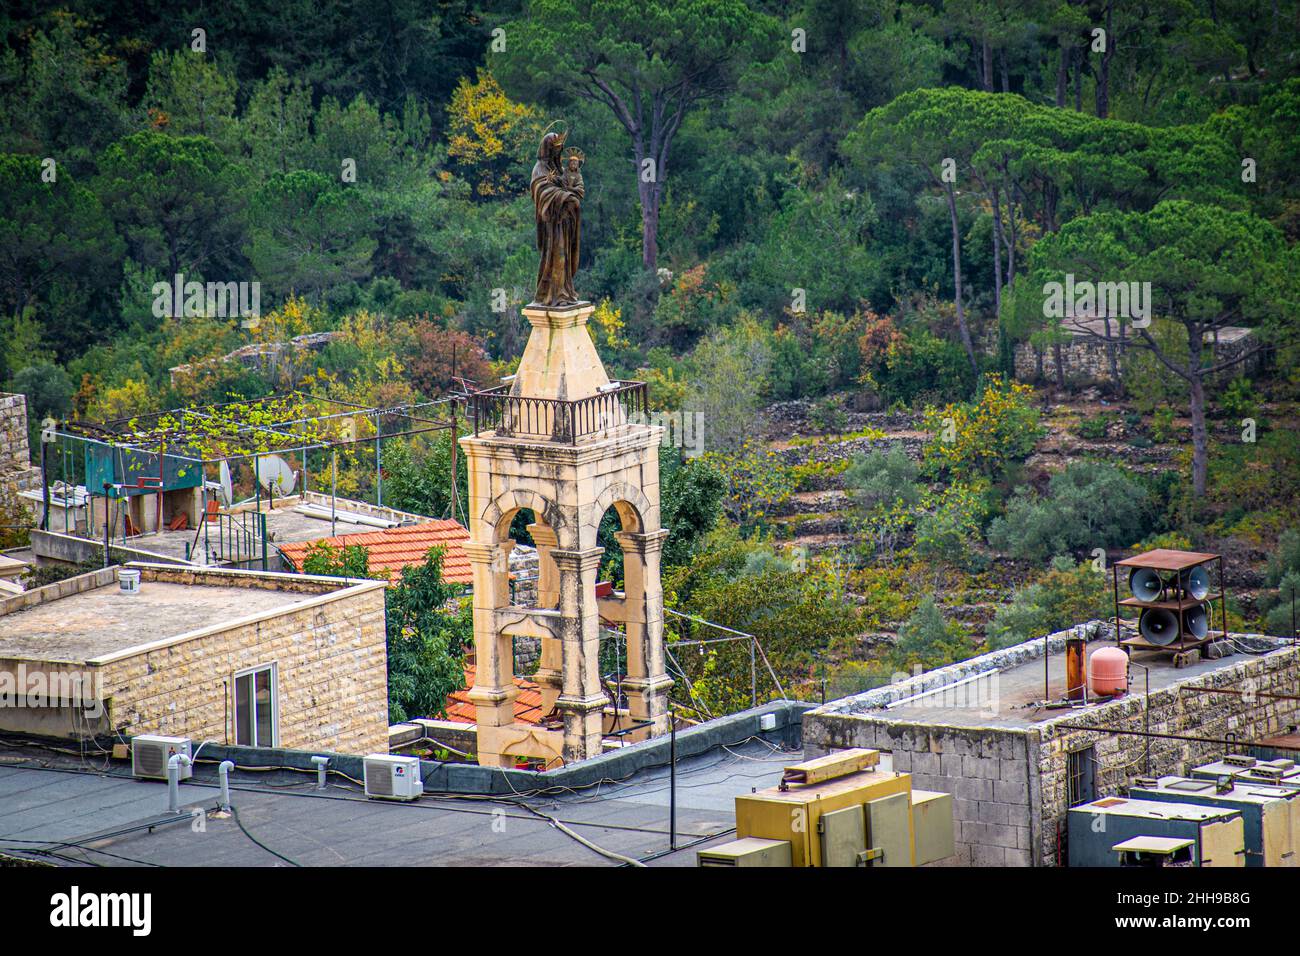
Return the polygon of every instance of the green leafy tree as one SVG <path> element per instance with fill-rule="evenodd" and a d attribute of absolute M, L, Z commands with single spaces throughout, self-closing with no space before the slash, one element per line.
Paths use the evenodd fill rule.
<path fill-rule="evenodd" d="M 690 385 L 686 409 L 703 414 L 705 441 L 711 451 L 730 452 L 738 450 L 747 439 L 757 434 L 767 377 L 771 364 L 771 349 L 764 329 L 755 320 L 747 319 L 730 328 L 719 332 L 699 345 L 689 358 Z"/>
<path fill-rule="evenodd" d="M 914 507 L 920 503 L 923 490 L 919 483 L 919 466 L 908 456 L 902 444 L 895 444 L 886 451 L 878 449 L 854 459 L 843 478 L 845 486 L 850 489 L 856 505 L 865 512 L 870 512 L 878 506 L 889 505 L 899 502 L 908 507 Z"/>
<path fill-rule="evenodd" d="M 964 632 L 959 623 L 946 621 L 933 598 L 926 596 L 899 630 L 891 656 L 903 667 L 919 665 L 927 669 L 943 666 L 966 657 L 969 652 Z"/>
<path fill-rule="evenodd" d="M 426 435 L 386 441 L 383 452 L 384 492 L 385 504 L 397 509 L 432 517 L 449 517 L 462 521 L 468 508 L 466 456 L 457 449 L 456 457 L 458 494 L 458 513 L 453 515 L 451 495 L 451 435 L 449 431 L 439 431 L 431 439 Z"/>
<path fill-rule="evenodd" d="M 707 460 L 698 457 L 679 461 L 674 449 L 660 449 L 661 525 L 670 532 L 664 544 L 662 560 L 665 567 L 680 566 L 688 563 L 696 553 L 701 542 L 715 527 L 722 513 L 722 504 L 726 489 L 726 477 Z"/>
<path fill-rule="evenodd" d="M 926 462 L 932 467 L 960 480 L 981 477 L 993 479 L 1005 476 L 1029 454 L 1042 431 L 1039 425 L 1039 411 L 1030 403 L 1032 388 L 990 374 L 978 399 L 972 402 L 951 404 L 941 409 L 926 408 L 923 421 L 934 436 L 925 451 Z"/>
<path fill-rule="evenodd" d="M 1206 422 L 1207 393 L 1215 388 L 1221 373 L 1238 366 L 1266 345 L 1293 332 L 1300 305 L 1298 254 L 1272 225 L 1250 214 L 1184 201 L 1167 201 L 1147 213 L 1099 213 L 1074 221 L 1036 245 L 1031 255 L 1036 275 L 1062 280 L 1066 273 L 1102 277 L 1105 281 L 1151 283 L 1153 315 L 1185 332 L 1186 354 L 1181 358 L 1167 350 L 1149 328 L 1138 328 L 1132 344 L 1149 350 L 1168 374 L 1182 379 L 1188 386 L 1193 445 L 1192 472 L 1193 494 L 1200 499 L 1206 494 L 1209 459 L 1209 434 Z M 1225 359 L 1210 348 L 1217 331 L 1233 323 L 1253 327 L 1257 344 Z"/>
<path fill-rule="evenodd" d="M 871 543 L 875 554 L 892 559 L 899 540 L 915 522 L 915 514 L 924 494 L 924 488 L 919 481 L 919 468 L 901 445 L 894 445 L 887 451 L 878 449 L 854 459 L 844 473 L 843 481 L 851 496 L 862 532 Z"/>
<path fill-rule="evenodd" d="M 456 606 L 459 588 L 446 583 L 442 576 L 443 548 L 431 548 L 423 564 L 403 568 L 401 580 L 386 593 L 387 642 L 389 681 L 389 721 L 400 722 L 416 716 L 435 717 L 444 716 L 447 696 L 464 687 L 464 655 L 473 638 L 472 614 L 468 605 Z"/>
<path fill-rule="evenodd" d="M 170 136 L 150 130 L 132 135 L 114 144 L 103 154 L 97 187 L 126 241 L 131 257 L 139 264 L 165 270 L 166 279 L 183 272 L 188 280 L 211 275 L 227 282 L 244 272 L 239 246 L 243 238 L 246 176 L 243 168 L 233 164 L 211 140 L 198 136 Z"/>
<path fill-rule="evenodd" d="M 96 299 L 107 296 L 117 278 L 115 266 L 124 250 L 97 196 L 66 171 L 59 173 L 55 182 L 43 182 L 43 165 L 38 157 L 0 154 L 0 302 L 11 323 L 25 322 L 32 317 L 42 322 L 43 337 L 63 354 L 95 337 L 93 326 L 102 313 L 95 307 Z M 7 330 L 11 336 L 15 330 L 12 324 Z"/>
<path fill-rule="evenodd" d="M 277 67 L 270 72 L 264 81 L 254 87 L 240 120 L 239 128 L 241 140 L 251 160 L 254 171 L 265 177 L 273 173 L 285 173 L 305 166 L 311 145 L 310 126 L 313 113 L 310 87 L 300 80 L 291 79 L 282 68 Z"/>
<path fill-rule="evenodd" d="M 1050 569 L 1039 581 L 1016 589 L 1010 601 L 998 607 L 985 630 L 990 649 L 998 649 L 1030 640 L 1109 616 L 1111 595 L 1107 574 L 1096 570 L 1090 560 L 1076 564 L 1069 558 L 1061 557 L 1054 560 Z"/>
<path fill-rule="evenodd" d="M 23 81 L 12 99 L 6 98 L 0 128 L 6 128 L 4 149 L 20 152 L 36 152 L 57 158 L 60 168 L 82 177 L 93 173 L 97 154 L 128 130 L 128 77 L 125 59 L 82 19 L 68 11 L 51 15 L 49 27 L 34 29 L 26 61 L 21 66 L 16 57 L 8 59 L 5 70 L 8 86 L 21 72 Z M 6 37 L 13 40 L 12 22 L 5 14 Z"/>
<path fill-rule="evenodd" d="M 734 525 L 723 522 L 705 537 L 691 562 L 665 571 L 665 605 L 725 627 L 756 635 L 786 694 L 794 694 L 796 684 L 808 680 L 814 663 L 833 646 L 858 634 L 862 617 L 856 606 L 845 600 L 842 582 L 829 566 L 813 561 L 802 571 L 761 541 L 743 538 Z M 731 711 L 750 706 L 750 647 L 745 641 L 716 645 L 702 658 L 696 653 L 677 653 L 676 659 L 692 682 L 705 677 L 707 692 L 697 694 L 712 711 L 711 699 Z M 759 656 L 756 676 L 760 702 L 779 692 Z M 719 636 L 714 629 L 673 619 L 681 635 L 704 639 Z M 684 681 L 674 693 L 688 694 Z"/>
<path fill-rule="evenodd" d="M 389 707 L 389 722 L 398 723 L 413 717 L 443 717 L 447 696 L 464 687 L 464 656 L 473 638 L 472 612 L 458 600 L 460 588 L 446 583 L 442 576 L 443 549 L 437 546 L 429 551 L 422 564 L 404 567 L 400 580 L 385 592 Z M 303 573 L 348 577 L 373 577 L 368 568 L 369 552 L 359 545 L 336 547 L 322 542 L 309 548 L 304 560 Z"/>
<path fill-rule="evenodd" d="M 579 0 L 532 0 L 522 18 L 504 25 L 508 49 L 490 59 L 493 71 L 508 89 L 522 90 L 543 101 L 575 97 L 596 103 L 611 111 L 630 139 L 642 220 L 642 263 L 648 271 L 657 267 L 659 213 L 674 143 L 685 119 L 703 104 L 730 91 L 744 67 L 772 58 L 783 44 L 776 20 L 738 0 L 616 0 L 595 6 Z"/>
<path fill-rule="evenodd" d="M 233 77 L 222 71 L 211 57 L 185 48 L 169 54 L 163 51 L 156 51 L 150 62 L 148 85 L 143 102 L 156 128 L 175 134 L 204 136 L 228 150 L 235 143 L 235 101 L 237 84 Z"/>
<path fill-rule="evenodd" d="M 303 558 L 302 574 L 334 576 L 352 578 L 369 578 L 383 576 L 371 574 L 369 567 L 369 551 L 362 545 L 350 545 L 336 546 L 323 541 L 311 543 Z"/>
<path fill-rule="evenodd" d="M 295 292 L 317 299 L 333 286 L 368 275 L 377 243 L 371 234 L 373 215 L 366 199 L 359 190 L 315 172 L 298 170 L 272 176 L 257 194 L 252 207 L 252 241 L 247 252 L 257 274 L 280 294 Z"/>

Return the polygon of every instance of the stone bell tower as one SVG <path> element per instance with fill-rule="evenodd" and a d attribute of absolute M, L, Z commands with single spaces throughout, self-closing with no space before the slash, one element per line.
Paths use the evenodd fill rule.
<path fill-rule="evenodd" d="M 473 566 L 476 678 L 469 695 L 477 708 L 478 762 L 491 766 L 507 765 L 514 756 L 541 758 L 550 767 L 599 755 L 606 735 L 621 730 L 620 741 L 635 740 L 668 732 L 667 693 L 671 685 L 665 667 L 660 558 L 666 531 L 661 528 L 657 449 L 662 429 L 644 424 L 645 384 L 609 381 L 586 326 L 595 306 L 582 301 L 557 305 L 532 304 L 522 310 L 533 328 L 517 374 L 510 384 L 473 394 L 474 433 L 460 439 L 468 464 L 470 544 L 466 548 Z M 541 664 L 536 676 L 543 700 L 541 725 L 515 723 L 513 645 L 516 635 L 541 639 Z M 539 552 L 536 607 L 512 604 L 509 568 L 512 522 L 523 508 L 532 513 L 528 529 Z M 612 506 L 622 525 L 616 536 L 624 552 L 625 592 L 597 597 L 597 574 L 603 550 L 596 541 L 602 517 Z M 616 686 L 601 679 L 600 654 L 602 629 L 622 627 L 626 636 L 625 675 Z"/>

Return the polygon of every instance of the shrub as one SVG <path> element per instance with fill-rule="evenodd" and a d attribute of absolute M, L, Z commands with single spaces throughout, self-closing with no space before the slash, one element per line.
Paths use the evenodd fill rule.
<path fill-rule="evenodd" d="M 926 460 L 934 467 L 945 470 L 956 480 L 980 476 L 995 478 L 1005 475 L 1010 468 L 1028 456 L 1041 433 L 1038 410 L 1030 403 L 1032 389 L 1022 384 L 1004 381 L 999 375 L 988 375 L 979 400 L 971 403 L 951 404 L 941 409 L 927 408 L 924 415 L 924 425 L 935 437 L 926 447 Z"/>
<path fill-rule="evenodd" d="M 1172 441 L 1177 437 L 1175 422 L 1176 413 L 1172 407 L 1166 406 L 1153 411 L 1150 431 L 1150 436 L 1155 443 L 1164 443 Z"/>
<path fill-rule="evenodd" d="M 971 557 L 971 544 L 977 536 L 988 513 L 989 484 L 985 481 L 953 483 L 936 497 L 928 498 L 925 504 L 928 510 L 916 523 L 915 548 L 917 554 L 928 561 L 956 566 L 968 565 Z"/>
<path fill-rule="evenodd" d="M 967 650 L 964 633 L 959 623 L 946 621 L 932 597 L 927 597 L 922 601 L 900 629 L 894 649 L 894 655 L 900 664 L 905 667 L 918 664 L 928 669 L 938 667 L 965 658 Z"/>
<path fill-rule="evenodd" d="M 1285 576 L 1291 572 L 1300 572 L 1300 529 L 1286 529 L 1279 537 L 1276 549 L 1270 557 L 1266 577 L 1267 584 L 1271 587 L 1277 587 Z"/>
<path fill-rule="evenodd" d="M 1053 556 L 1070 554 L 1081 550 L 1119 546 L 1141 537 L 1149 528 L 1149 496 L 1145 489 L 1120 468 L 1100 462 L 1085 461 L 1072 464 L 1051 478 L 1047 495 L 1039 497 L 1021 488 L 1008 504 L 1005 516 L 995 519 L 989 529 L 988 540 L 993 547 L 1022 560 L 1044 562 Z"/>
<path fill-rule="evenodd" d="M 843 480 L 859 509 L 866 514 L 878 506 L 900 502 L 909 507 L 913 507 L 920 503 L 923 489 L 918 483 L 919 469 L 916 463 L 909 457 L 901 444 L 894 444 L 887 450 L 874 450 L 865 455 L 855 457 L 844 474 Z"/>
<path fill-rule="evenodd" d="M 1107 574 L 1097 572 L 1089 560 L 1076 565 L 1068 559 L 1057 559 L 1040 581 L 1015 590 L 1010 601 L 998 608 L 985 630 L 990 649 L 999 649 L 1030 640 L 1108 615 L 1111 595 L 1107 587 Z"/>
<path fill-rule="evenodd" d="M 1274 636 L 1295 637 L 1292 622 L 1292 599 L 1297 603 L 1297 618 L 1300 619 L 1300 572 L 1293 571 L 1286 574 L 1279 583 L 1279 588 L 1275 599 L 1271 597 L 1268 603 L 1272 608 L 1265 614 L 1264 629 L 1267 634 Z"/>
<path fill-rule="evenodd" d="M 1221 395 L 1219 405 L 1224 415 L 1231 420 L 1239 420 L 1246 417 L 1254 417 L 1258 409 L 1259 400 L 1249 379 L 1244 376 L 1239 376 L 1230 382 Z"/>
<path fill-rule="evenodd" d="M 975 377 L 968 358 L 960 345 L 939 337 L 924 329 L 918 329 L 899 336 L 890 337 L 874 362 L 864 359 L 865 370 L 862 382 L 875 388 L 886 402 L 911 404 L 919 400 L 948 401 L 969 395 Z"/>
<path fill-rule="evenodd" d="M 1082 419 L 1073 430 L 1082 438 L 1092 441 L 1104 440 L 1107 436 L 1110 425 L 1118 419 L 1113 413 L 1101 412 L 1096 415 Z"/>

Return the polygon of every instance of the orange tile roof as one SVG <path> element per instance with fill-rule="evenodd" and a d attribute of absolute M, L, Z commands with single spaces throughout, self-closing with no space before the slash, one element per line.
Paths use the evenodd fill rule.
<path fill-rule="evenodd" d="M 535 682 L 516 676 L 513 681 L 517 689 L 517 695 L 514 702 L 515 720 L 520 723 L 536 725 L 542 721 L 542 699 L 539 687 Z M 446 706 L 448 720 L 463 723 L 476 723 L 477 718 L 475 705 L 468 698 L 469 688 L 473 687 L 476 671 L 475 664 L 465 664 L 465 677 L 466 689 L 454 692 L 448 696 Z"/>
<path fill-rule="evenodd" d="M 415 525 L 341 535 L 308 541 L 292 542 L 279 545 L 280 550 L 296 570 L 300 570 L 307 551 L 312 545 L 324 543 L 336 547 L 359 545 L 368 549 L 370 571 L 387 571 L 391 581 L 399 580 L 403 567 L 422 564 L 429 549 L 435 546 L 443 546 L 443 579 L 450 583 L 472 584 L 471 566 L 463 546 L 469 539 L 469 532 L 456 521 L 449 519 L 436 519 Z"/>

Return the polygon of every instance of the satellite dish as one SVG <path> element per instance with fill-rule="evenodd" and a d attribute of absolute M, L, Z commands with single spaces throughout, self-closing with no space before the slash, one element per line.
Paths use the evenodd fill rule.
<path fill-rule="evenodd" d="M 276 455 L 269 455 L 255 459 L 255 468 L 258 482 L 266 492 L 286 496 L 292 493 L 296 484 L 296 474 L 284 459 Z"/>
<path fill-rule="evenodd" d="M 220 503 L 228 509 L 233 503 L 233 494 L 232 481 L 229 467 L 226 461 L 222 460 L 219 464 Z"/>

